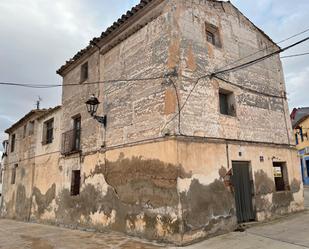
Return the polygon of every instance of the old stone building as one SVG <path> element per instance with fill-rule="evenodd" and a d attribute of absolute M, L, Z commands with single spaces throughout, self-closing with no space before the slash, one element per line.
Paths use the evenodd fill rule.
<path fill-rule="evenodd" d="M 3 164 L 3 201 L 1 209 L 1 215 L 10 218 L 15 218 L 21 220 L 30 220 L 31 216 L 36 215 L 37 209 L 37 202 L 42 201 L 41 190 L 46 194 L 45 187 L 51 179 L 55 185 L 56 179 L 60 179 L 58 173 L 55 179 L 53 174 L 53 170 L 58 168 L 60 141 L 60 131 L 61 109 L 59 106 L 51 109 L 35 110 L 31 111 L 16 123 L 6 130 L 9 135 L 9 142 Z M 55 190 L 52 197 L 55 198 Z"/>
<path fill-rule="evenodd" d="M 72 227 L 91 227 L 99 230 L 110 229 L 141 237 L 183 244 L 230 231 L 236 228 L 238 223 L 257 220 L 261 221 L 282 214 L 303 210 L 303 189 L 288 111 L 282 67 L 278 54 L 251 66 L 225 73 L 214 73 L 262 56 L 278 49 L 277 45 L 229 2 L 210 0 L 142 0 L 140 4 L 125 14 L 99 37 L 93 39 L 88 47 L 82 50 L 57 71 L 63 78 L 61 132 L 60 155 L 51 158 L 46 150 L 36 148 L 36 152 L 43 156 L 33 159 L 40 170 L 33 173 L 27 172 L 20 185 L 32 191 L 18 190 L 8 184 L 5 195 L 5 210 L 12 210 L 16 217 L 20 204 L 12 202 L 14 194 L 26 202 L 31 199 L 29 218 L 35 221 L 66 225 Z M 93 93 L 101 102 L 96 114 L 106 118 L 106 125 L 102 125 L 87 112 L 85 103 Z M 32 176 L 34 185 L 27 188 L 29 181 L 25 178 Z M 9 153 L 8 164 L 18 159 Z M 254 51 L 261 51 L 252 57 L 246 57 Z M 10 128 L 11 142 L 13 134 Z"/>

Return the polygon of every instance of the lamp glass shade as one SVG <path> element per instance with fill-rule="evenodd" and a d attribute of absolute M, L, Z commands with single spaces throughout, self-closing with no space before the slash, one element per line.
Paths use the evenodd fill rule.
<path fill-rule="evenodd" d="M 93 95 L 92 95 L 86 103 L 87 109 L 87 110 L 92 116 L 97 112 L 98 106 L 100 103 L 97 98 Z"/>

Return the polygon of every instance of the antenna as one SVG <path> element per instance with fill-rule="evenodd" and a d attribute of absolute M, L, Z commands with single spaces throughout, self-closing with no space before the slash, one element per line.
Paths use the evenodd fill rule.
<path fill-rule="evenodd" d="M 36 109 L 39 110 L 40 108 L 40 104 L 43 99 L 39 96 L 38 95 L 38 100 L 36 102 Z"/>

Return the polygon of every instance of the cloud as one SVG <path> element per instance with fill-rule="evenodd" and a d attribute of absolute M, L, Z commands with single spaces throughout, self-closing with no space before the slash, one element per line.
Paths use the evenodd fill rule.
<path fill-rule="evenodd" d="M 287 0 L 266 0 L 252 1 L 238 0 L 236 1 L 232 1 L 237 7 L 259 27 L 267 33 L 274 41 L 278 42 L 292 35 L 302 31 L 308 29 L 309 17 L 309 0 L 299 0 L 295 1 Z M 302 106 L 309 106 L 309 98 L 307 97 L 308 87 L 308 68 L 309 56 L 305 56 L 303 57 L 299 57 L 283 59 L 282 58 L 287 88 L 290 108 Z M 288 55 L 300 53 L 309 52 L 309 41 L 289 50 L 281 55 Z M 278 45 L 282 47 L 288 46 L 289 45 L 308 36 L 309 32 L 308 32 Z"/>

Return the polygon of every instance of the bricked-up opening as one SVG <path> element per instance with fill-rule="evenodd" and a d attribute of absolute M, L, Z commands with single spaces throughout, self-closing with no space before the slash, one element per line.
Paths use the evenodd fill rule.
<path fill-rule="evenodd" d="M 14 152 L 15 148 L 16 136 L 16 134 L 13 134 L 11 138 L 11 152 Z"/>
<path fill-rule="evenodd" d="M 29 124 L 29 135 L 33 135 L 34 133 L 34 129 L 35 121 L 30 121 Z"/>
<path fill-rule="evenodd" d="M 288 174 L 287 170 L 286 163 L 282 162 L 273 162 L 274 178 L 275 183 L 275 187 L 277 192 L 282 191 L 286 191 L 290 190 L 289 185 Z"/>
<path fill-rule="evenodd" d="M 26 136 L 27 130 L 27 124 L 25 124 L 23 128 L 23 138 L 27 137 Z"/>
<path fill-rule="evenodd" d="M 42 144 L 48 144 L 52 143 L 53 139 L 53 132 L 54 124 L 54 120 L 53 118 L 49 120 L 45 122 L 44 121 L 43 128 L 43 137 Z"/>
<path fill-rule="evenodd" d="M 74 170 L 72 171 L 71 188 L 71 196 L 75 196 L 80 194 L 80 170 Z"/>
<path fill-rule="evenodd" d="M 16 178 L 16 170 L 18 166 L 18 164 L 15 164 L 12 169 L 11 182 L 11 184 L 15 184 Z"/>
<path fill-rule="evenodd" d="M 221 44 L 219 31 L 218 27 L 217 27 L 214 25 L 206 22 L 205 24 L 206 30 L 206 38 L 208 42 L 217 47 L 221 47 Z"/>
<path fill-rule="evenodd" d="M 88 79 L 88 62 L 84 63 L 81 67 L 81 69 L 80 82 L 83 82 Z"/>
<path fill-rule="evenodd" d="M 235 101 L 234 94 L 231 92 L 223 89 L 219 89 L 219 99 L 220 113 L 224 115 L 235 116 L 236 116 Z"/>

